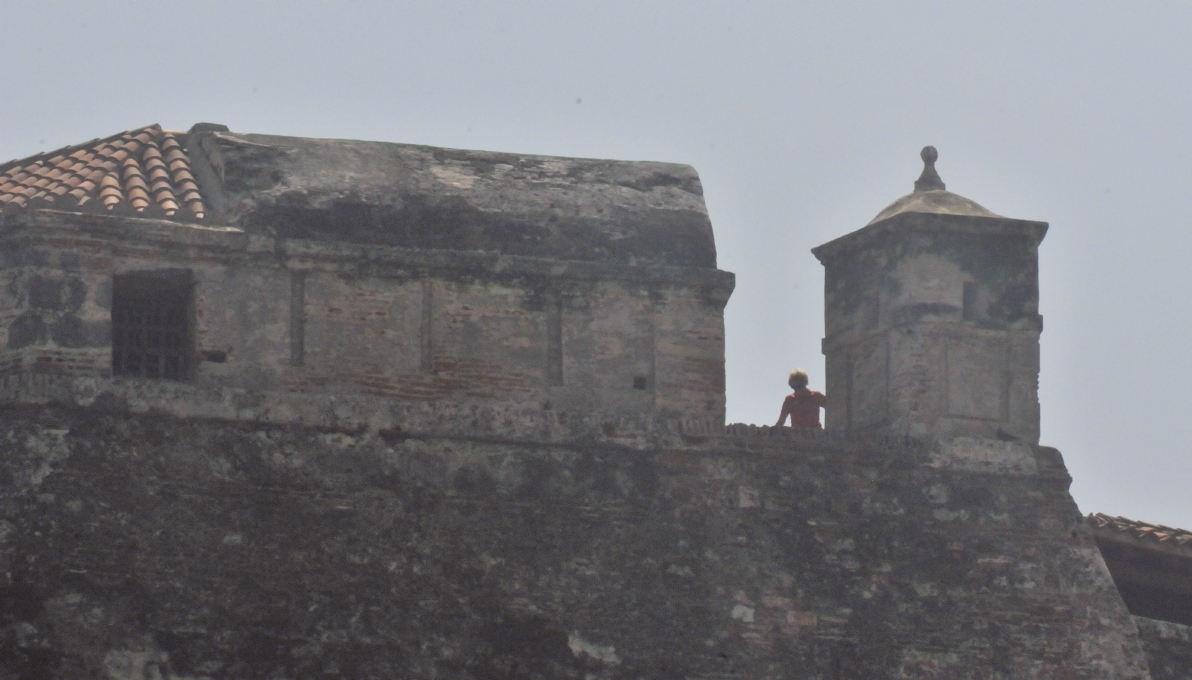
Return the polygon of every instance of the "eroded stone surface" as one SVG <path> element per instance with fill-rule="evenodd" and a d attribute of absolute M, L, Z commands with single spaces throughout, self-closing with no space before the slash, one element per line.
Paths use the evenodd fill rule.
<path fill-rule="evenodd" d="M 825 266 L 826 428 L 856 431 L 881 431 L 920 436 L 967 436 L 1011 438 L 1037 444 L 1039 435 L 1038 346 L 1043 321 L 1038 312 L 1038 247 L 1048 226 L 1044 223 L 987 216 L 904 212 L 818 247 L 813 251 Z"/>
<path fill-rule="evenodd" d="M 474 250 L 566 260 L 592 260 L 715 268 L 716 252 L 699 178 L 693 167 L 675 164 L 564 158 L 449 149 L 393 143 L 316 139 L 210 131 L 191 134 L 189 144 L 204 192 L 218 212 L 215 220 L 239 224 L 249 232 L 320 241 L 336 241 L 429 249 Z"/>
<path fill-rule="evenodd" d="M 74 214 L 41 210 L 7 218 L 0 241 L 0 402 L 92 404 L 105 401 L 113 408 L 167 411 L 176 415 L 370 429 L 439 430 L 554 440 L 586 435 L 578 423 L 593 419 L 708 420 L 724 424 L 723 308 L 733 287 L 733 275 L 713 269 L 556 260 L 491 253 L 466 253 L 293 240 L 255 235 L 233 228 L 211 228 L 132 218 Z M 185 382 L 112 376 L 112 277 L 128 273 L 183 272 L 193 287 L 195 368 Z"/>
<path fill-rule="evenodd" d="M 9 677 L 323 677 L 698 677 L 718 674 L 757 678 L 1144 678 L 1147 672 L 1133 627 L 1067 489 L 1069 480 L 1056 451 L 1032 448 L 1036 469 L 1013 477 L 930 465 L 935 447 L 907 441 L 799 437 L 748 427 L 736 435 L 690 439 L 680 448 L 641 451 L 614 446 L 511 445 L 447 437 L 414 437 L 44 408 L 4 411 L 0 471 L 11 483 L 1 486 L 0 657 L 9 659 Z"/>
<path fill-rule="evenodd" d="M 1136 616 L 1134 619 L 1138 629 L 1141 642 L 1147 656 L 1151 678 L 1155 680 L 1185 680 L 1192 676 L 1192 627 L 1174 623 Z"/>

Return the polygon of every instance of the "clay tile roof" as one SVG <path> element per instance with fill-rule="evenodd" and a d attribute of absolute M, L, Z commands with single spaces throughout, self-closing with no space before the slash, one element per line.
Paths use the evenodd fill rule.
<path fill-rule="evenodd" d="M 36 207 L 88 212 L 118 212 L 122 214 L 160 217 L 161 213 L 174 219 L 201 220 L 205 215 L 205 202 L 191 172 L 190 160 L 176 134 L 154 125 L 0 165 L 0 212 L 6 214 L 30 207 Z"/>
<path fill-rule="evenodd" d="M 1158 547 L 1181 549 L 1192 555 L 1192 531 L 1152 524 L 1120 517 L 1116 517 L 1099 513 L 1086 516 L 1086 522 L 1097 534 L 1110 538 L 1128 538 L 1136 542 L 1153 544 Z"/>

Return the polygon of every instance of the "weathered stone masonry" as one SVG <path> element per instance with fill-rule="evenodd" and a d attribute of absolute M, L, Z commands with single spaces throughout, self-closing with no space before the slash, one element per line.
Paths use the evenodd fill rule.
<path fill-rule="evenodd" d="M 146 218 L 130 209 L 58 207 L 42 198 L 23 211 L 6 210 L 0 240 L 5 287 L 0 299 L 4 385 L 0 397 L 10 402 L 88 404 L 100 394 L 124 401 L 134 410 L 347 428 L 473 431 L 478 418 L 533 439 L 619 420 L 696 423 L 702 430 L 724 423 L 723 308 L 733 287 L 733 275 L 714 269 L 715 253 L 697 176 L 682 166 L 532 158 L 384 144 L 235 135 L 207 129 L 182 137 L 211 214 L 199 224 Z M 194 296 L 194 375 L 186 382 L 140 381 L 111 376 L 111 293 L 113 276 L 165 274 L 184 271 Z"/>
<path fill-rule="evenodd" d="M 392 248 L 332 247 L 251 236 L 234 230 L 42 212 L 13 219 L 0 244 L 5 249 L 7 290 L 0 316 L 6 337 L 4 398 L 14 401 L 64 401 L 86 405 L 101 391 L 128 401 L 133 408 L 166 410 L 178 414 L 385 429 L 405 425 L 391 410 L 407 404 L 433 403 L 440 413 L 473 405 L 499 412 L 557 410 L 583 418 L 594 412 L 624 417 L 654 412 L 673 418 L 724 418 L 721 308 L 732 280 L 717 272 L 543 261 L 502 255 L 429 253 Z M 151 272 L 172 267 L 188 269 L 194 277 L 197 353 L 201 360 L 191 384 L 112 380 L 109 311 L 112 273 Z M 557 376 L 550 377 L 549 326 L 553 318 L 559 333 L 554 350 Z"/>
<path fill-rule="evenodd" d="M 933 182 L 916 182 L 916 191 L 894 202 L 863 228 L 813 250 L 825 267 L 825 340 L 829 428 L 856 431 L 873 430 L 919 436 L 984 436 L 1039 442 L 1038 374 L 1042 318 L 1038 312 L 1038 248 L 1049 226 L 1045 223 L 1001 217 L 963 197 L 947 192 L 933 169 L 934 149 L 923 154 Z"/>
<path fill-rule="evenodd" d="M 867 227 L 815 250 L 826 268 L 827 433 L 724 425 L 724 309 L 735 279 L 719 269 L 698 175 L 688 166 L 523 156 L 377 143 L 248 135 L 201 123 L 184 135 L 150 127 L 0 167 L 0 678 L 793 678 L 1130 679 L 1187 677 L 1190 641 L 1185 625 L 1132 616 L 1072 498 L 1060 452 L 1038 445 L 1038 246 L 1047 225 L 999 217 L 944 189 L 930 158 L 914 193 L 893 203 Z"/>
<path fill-rule="evenodd" d="M 958 448 L 937 449 L 907 440 L 802 439 L 748 431 L 639 450 L 600 443 L 545 445 L 343 432 L 108 412 L 21 407 L 4 412 L 3 562 L 6 648 L 23 677 L 96 673 L 123 663 L 182 677 L 357 677 L 1146 678 L 1136 633 L 1066 487 L 1070 480 L 1053 449 L 1007 443 L 977 464 Z"/>

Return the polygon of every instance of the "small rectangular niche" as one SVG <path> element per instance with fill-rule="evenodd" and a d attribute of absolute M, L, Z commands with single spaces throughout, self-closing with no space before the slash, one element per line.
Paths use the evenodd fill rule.
<path fill-rule="evenodd" d="M 963 283 L 963 320 L 968 321 L 974 321 L 979 319 L 981 315 L 979 307 L 980 303 L 979 290 L 976 282 L 968 281 Z"/>
<path fill-rule="evenodd" d="M 114 277 L 112 299 L 112 368 L 113 375 L 172 380 L 189 380 L 193 378 L 195 362 L 194 321 L 194 286 L 191 270 L 172 269 L 128 273 Z"/>
<path fill-rule="evenodd" d="M 547 295 L 546 309 L 547 315 L 546 323 L 547 341 L 547 371 L 548 384 L 552 386 L 562 386 L 564 382 L 563 361 L 564 356 L 562 322 L 562 301 L 558 294 L 552 292 Z"/>
<path fill-rule="evenodd" d="M 421 286 L 421 315 L 420 338 L 420 369 L 426 373 L 434 373 L 434 342 L 433 331 L 434 311 L 433 307 L 434 301 L 434 283 L 429 280 L 423 280 Z"/>
<path fill-rule="evenodd" d="M 294 271 L 290 276 L 290 304 L 289 308 L 290 338 L 290 362 L 291 366 L 299 367 L 304 365 L 305 359 L 305 272 Z"/>
<path fill-rule="evenodd" d="M 863 331 L 871 331 L 877 329 L 880 324 L 880 314 L 881 310 L 879 297 L 875 294 L 866 297 L 863 303 Z"/>

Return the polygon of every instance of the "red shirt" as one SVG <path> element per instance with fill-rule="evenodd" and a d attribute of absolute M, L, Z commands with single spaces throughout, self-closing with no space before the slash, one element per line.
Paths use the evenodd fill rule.
<path fill-rule="evenodd" d="M 784 425 L 788 414 L 791 418 L 791 426 L 822 429 L 819 417 L 819 409 L 825 406 L 826 400 L 824 394 L 807 389 L 795 392 L 785 398 L 778 426 Z"/>

